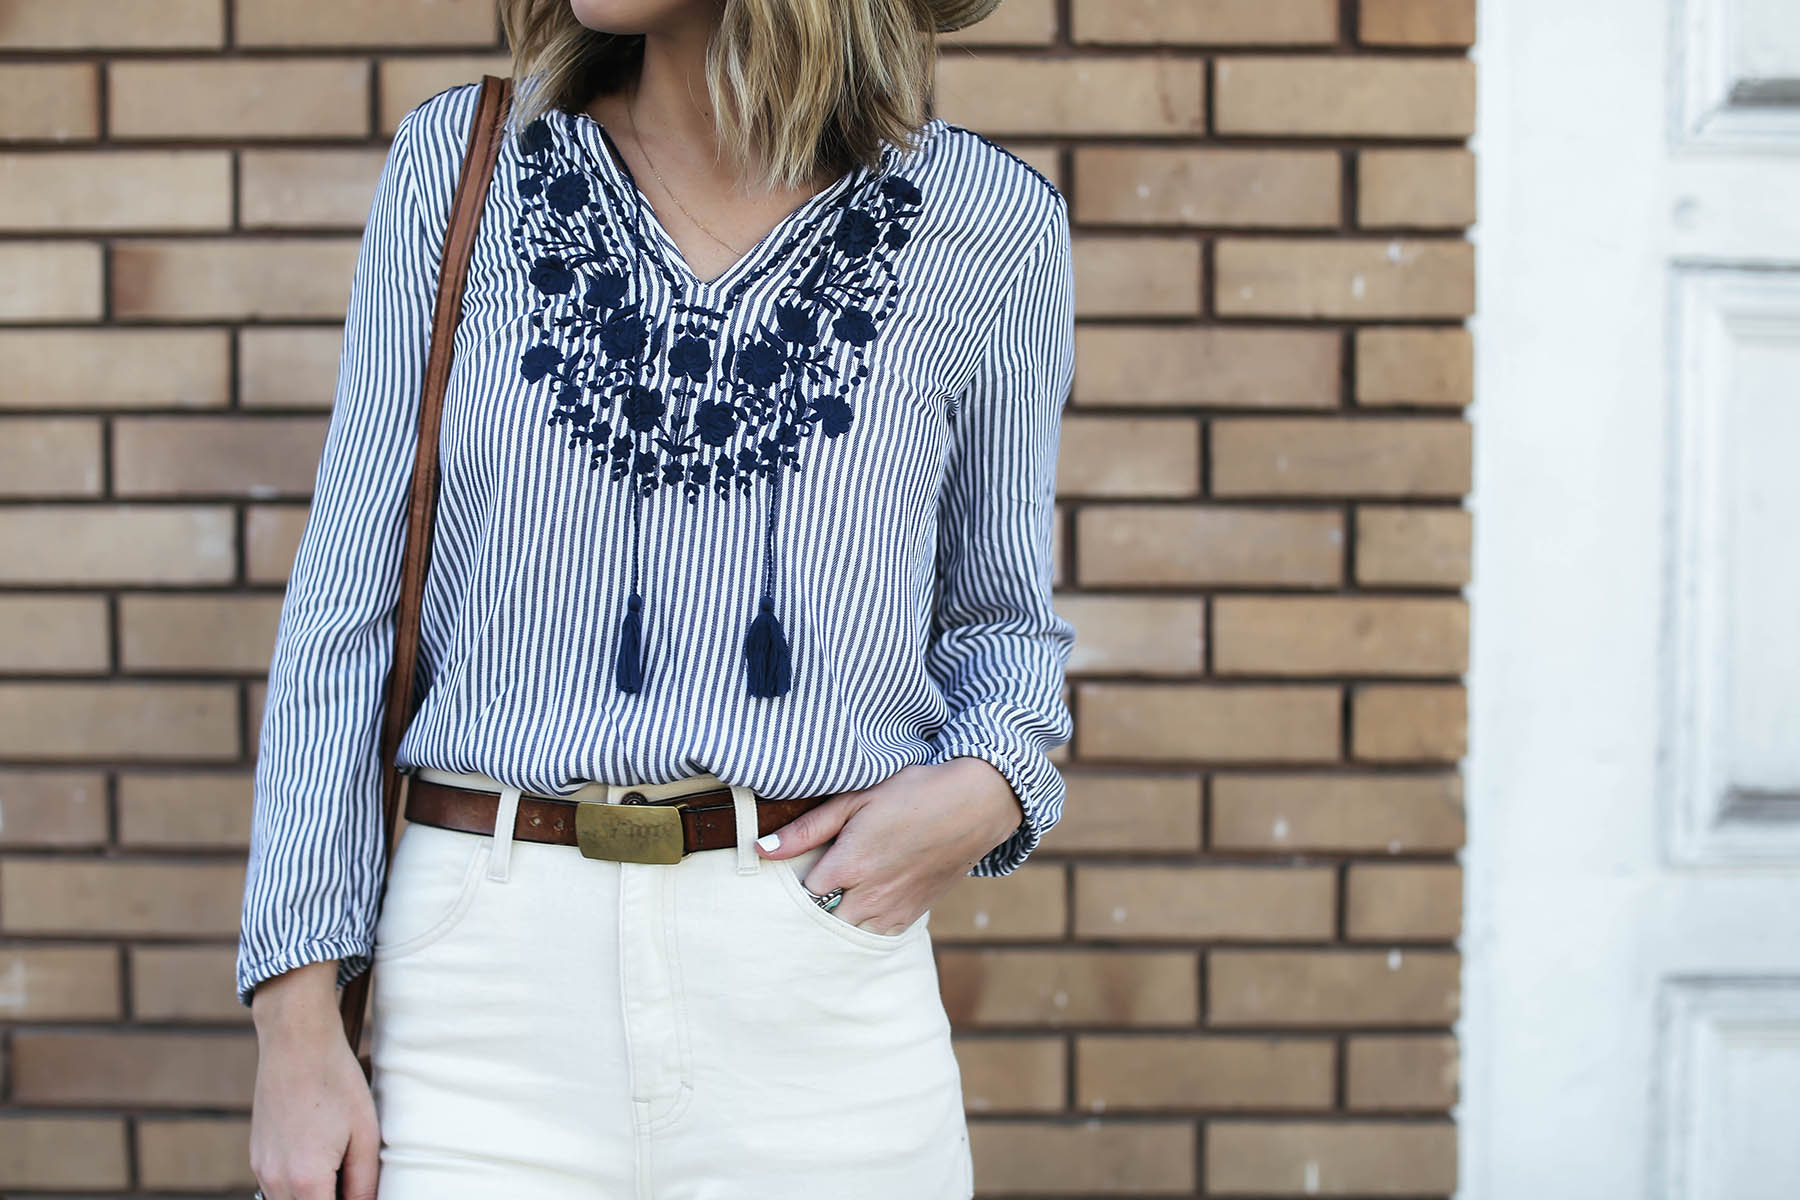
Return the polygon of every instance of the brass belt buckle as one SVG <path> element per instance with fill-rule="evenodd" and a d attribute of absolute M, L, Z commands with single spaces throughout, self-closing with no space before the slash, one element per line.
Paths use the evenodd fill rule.
<path fill-rule="evenodd" d="M 681 861 L 685 851 L 680 805 L 633 805 L 577 801 L 575 819 L 579 850 L 584 857 L 629 862 L 672 864 Z"/>

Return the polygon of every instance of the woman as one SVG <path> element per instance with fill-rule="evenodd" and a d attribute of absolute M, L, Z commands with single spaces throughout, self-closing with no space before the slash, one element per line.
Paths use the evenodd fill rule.
<path fill-rule="evenodd" d="M 470 267 L 441 434 L 442 484 L 423 610 L 421 705 L 397 753 L 413 780 L 383 902 L 377 726 L 392 646 L 403 512 L 439 256 L 477 88 L 451 87 L 405 114 L 381 173 L 352 284 L 335 406 L 278 630 L 261 733 L 237 985 L 260 1036 L 251 1161 L 267 1200 L 352 1196 L 415 1197 L 967 1198 L 973 1175 L 957 1070 L 926 924 L 930 907 L 962 876 L 1012 873 L 1060 816 L 1064 792 L 1048 753 L 1071 733 L 1061 685 L 1073 631 L 1050 607 L 1054 464 L 1072 366 L 1072 275 L 1065 199 L 1025 163 L 970 131 L 924 114 L 937 32 L 984 17 L 996 0 L 518 0 L 501 6 L 518 82 Z M 369 1086 L 337 1020 L 335 992 L 374 957 Z"/>

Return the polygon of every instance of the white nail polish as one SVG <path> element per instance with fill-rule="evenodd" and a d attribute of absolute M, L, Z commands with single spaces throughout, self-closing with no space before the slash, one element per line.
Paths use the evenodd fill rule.
<path fill-rule="evenodd" d="M 780 846 L 780 839 L 778 833 L 772 832 L 757 839 L 757 845 L 766 851 L 774 851 Z"/>

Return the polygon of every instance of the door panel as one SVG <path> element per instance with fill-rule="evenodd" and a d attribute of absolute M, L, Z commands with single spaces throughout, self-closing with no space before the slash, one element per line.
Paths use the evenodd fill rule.
<path fill-rule="evenodd" d="M 1676 377 L 1670 392 L 1674 441 L 1668 489 L 1670 574 L 1665 587 L 1665 777 L 1670 857 L 1684 863 L 1782 862 L 1800 867 L 1800 557 L 1794 556 L 1800 494 L 1800 272 L 1688 268 L 1674 272 Z"/>

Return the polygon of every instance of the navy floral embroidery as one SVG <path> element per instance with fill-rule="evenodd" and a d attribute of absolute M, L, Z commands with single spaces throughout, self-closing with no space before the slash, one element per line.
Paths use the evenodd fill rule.
<path fill-rule="evenodd" d="M 587 448 L 593 469 L 606 462 L 611 480 L 628 480 L 640 495 L 675 486 L 692 502 L 709 486 L 719 496 L 748 493 L 755 481 L 800 468 L 802 443 L 816 432 L 833 439 L 853 428 L 857 388 L 868 375 L 865 356 L 897 302 L 896 252 L 906 245 L 923 202 L 919 189 L 905 177 L 886 172 L 857 184 L 774 246 L 753 249 L 763 268 L 734 283 L 718 309 L 678 297 L 666 325 L 647 314 L 638 263 L 661 252 L 632 242 L 638 235 L 626 222 L 633 205 L 602 172 L 591 169 L 559 139 L 552 116 L 534 119 L 519 135 L 521 208 L 512 239 L 538 300 L 531 317 L 537 335 L 518 363 L 525 382 L 545 386 L 552 400 L 546 424 L 567 426 L 569 448 Z M 721 344 L 731 303 L 757 276 L 785 265 L 791 275 L 769 319 Z M 795 243 L 813 241 L 793 264 L 787 261 Z"/>
<path fill-rule="evenodd" d="M 530 318 L 535 334 L 518 363 L 523 379 L 550 392 L 547 425 L 567 427 L 569 448 L 586 450 L 591 470 L 607 463 L 607 479 L 627 485 L 630 499 L 630 589 L 619 621 L 612 664 L 619 691 L 637 693 L 645 686 L 647 646 L 640 528 L 643 498 L 666 486 L 693 503 L 709 488 L 720 498 L 746 494 L 762 479 L 764 549 L 756 610 L 742 641 L 747 691 L 755 697 L 782 697 L 792 686 L 791 650 L 777 608 L 777 495 L 783 474 L 800 470 L 802 444 L 816 434 L 836 439 L 854 427 L 856 391 L 868 376 L 867 351 L 898 304 L 898 252 L 907 245 L 924 200 L 917 185 L 893 171 L 893 147 L 885 147 L 879 172 L 859 167 L 829 195 L 807 202 L 693 299 L 647 227 L 642 197 L 628 169 L 598 164 L 577 133 L 582 117 L 559 110 L 530 122 L 518 137 L 520 210 L 511 237 L 536 297 Z M 786 275 L 768 317 L 726 339 L 735 303 L 748 287 L 777 269 Z M 665 320 L 650 305 L 655 272 L 674 293 Z M 604 129 L 596 124 L 608 158 L 617 153 Z M 733 278 L 716 301 L 714 284 Z"/>

